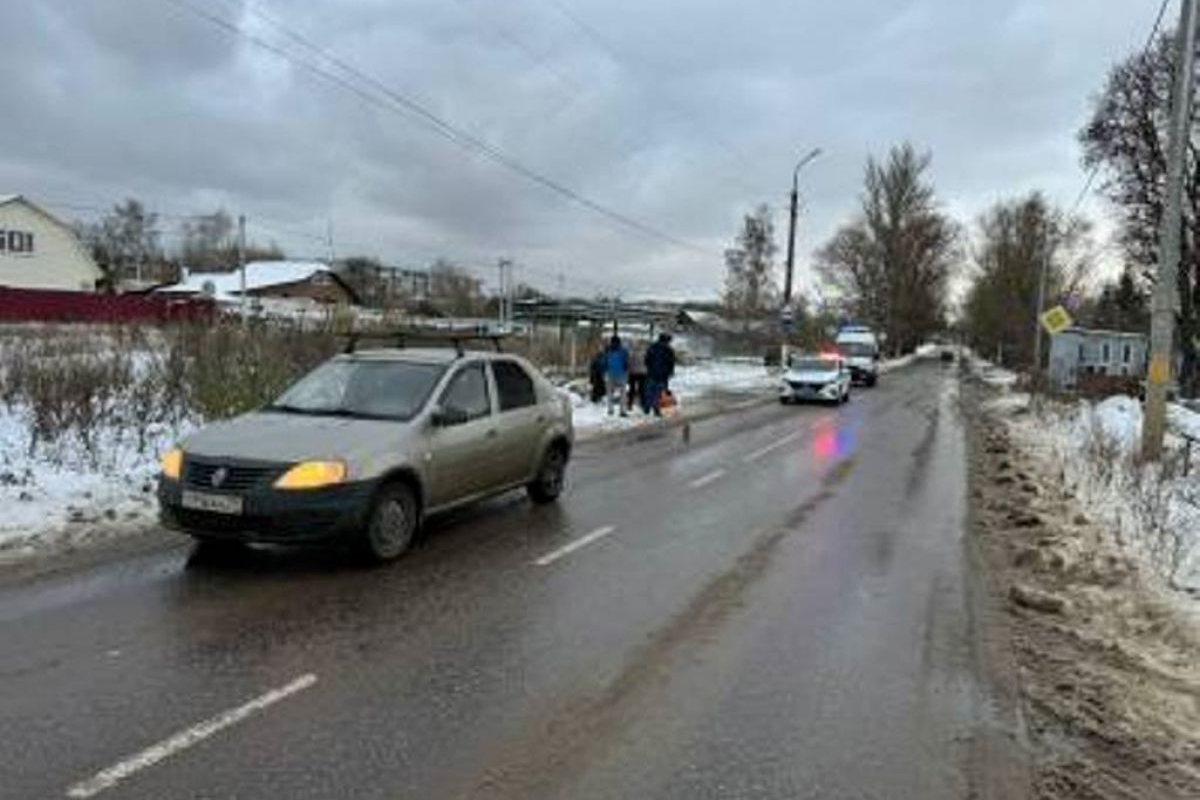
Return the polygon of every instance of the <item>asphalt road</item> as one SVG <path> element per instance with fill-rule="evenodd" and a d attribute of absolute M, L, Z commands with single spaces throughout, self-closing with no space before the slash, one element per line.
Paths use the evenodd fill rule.
<path fill-rule="evenodd" d="M 842 408 L 760 407 L 695 424 L 688 443 L 676 432 L 641 441 L 603 442 L 579 447 L 568 494 L 557 507 L 535 508 L 517 494 L 435 522 L 422 545 L 399 563 L 371 570 L 330 552 L 265 551 L 228 559 L 196 558 L 188 544 L 0 589 L 0 798 L 681 798 L 968 798 L 991 780 L 976 755 L 981 734 L 995 726 L 989 688 L 976 672 L 971 570 L 963 546 L 966 495 L 964 443 L 953 372 L 931 363 L 890 374 Z"/>

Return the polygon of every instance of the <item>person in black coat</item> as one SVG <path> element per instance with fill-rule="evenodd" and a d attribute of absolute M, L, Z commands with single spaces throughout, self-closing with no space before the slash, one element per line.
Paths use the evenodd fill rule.
<path fill-rule="evenodd" d="M 607 356 L 606 351 L 602 349 L 594 356 L 589 365 L 589 376 L 591 392 L 590 398 L 592 403 L 599 403 L 606 395 L 605 375 L 607 364 Z"/>
<path fill-rule="evenodd" d="M 671 345 L 672 337 L 666 333 L 662 333 L 656 342 L 648 348 L 645 357 L 646 380 L 643 404 L 644 411 L 652 411 L 656 415 L 660 415 L 660 402 L 663 392 L 667 390 L 675 371 L 676 355 Z"/>

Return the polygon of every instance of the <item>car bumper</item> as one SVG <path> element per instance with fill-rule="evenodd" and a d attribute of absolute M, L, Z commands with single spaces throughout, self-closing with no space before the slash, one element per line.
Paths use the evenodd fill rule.
<path fill-rule="evenodd" d="M 852 383 L 862 385 L 873 383 L 877 380 L 878 375 L 877 370 L 851 366 L 850 369 Z"/>
<path fill-rule="evenodd" d="M 781 388 L 780 393 L 781 400 L 792 402 L 835 402 L 840 399 L 842 389 L 836 384 L 830 384 L 818 388 L 812 386 L 790 384 Z"/>
<path fill-rule="evenodd" d="M 375 482 L 355 482 L 325 489 L 289 491 L 259 489 L 233 495 L 242 499 L 242 514 L 229 514 L 184 508 L 182 501 L 184 486 L 180 481 L 161 479 L 158 490 L 161 523 L 167 528 L 200 537 L 237 541 L 291 544 L 326 542 L 356 534 L 365 525 L 374 493 Z"/>

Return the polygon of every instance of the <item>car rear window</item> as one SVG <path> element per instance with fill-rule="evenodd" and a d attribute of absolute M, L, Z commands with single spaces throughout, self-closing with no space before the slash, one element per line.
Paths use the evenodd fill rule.
<path fill-rule="evenodd" d="M 536 392 L 533 380 L 522 366 L 514 362 L 508 361 L 496 361 L 492 363 L 493 372 L 497 388 L 500 411 L 506 411 L 536 405 Z"/>

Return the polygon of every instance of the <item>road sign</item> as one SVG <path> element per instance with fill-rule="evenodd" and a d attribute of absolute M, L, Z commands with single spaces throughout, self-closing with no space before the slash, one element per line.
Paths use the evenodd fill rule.
<path fill-rule="evenodd" d="M 1040 320 L 1043 327 L 1052 335 L 1059 333 L 1072 325 L 1073 321 L 1070 315 L 1062 305 L 1057 305 L 1041 314 Z"/>

